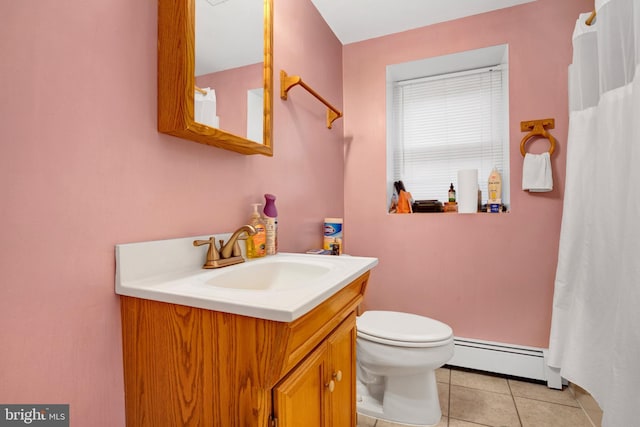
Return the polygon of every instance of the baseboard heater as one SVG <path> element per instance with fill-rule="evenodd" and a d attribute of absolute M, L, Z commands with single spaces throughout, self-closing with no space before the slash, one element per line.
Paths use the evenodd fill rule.
<path fill-rule="evenodd" d="M 562 389 L 562 379 L 558 370 L 547 365 L 547 349 L 508 344 L 458 337 L 454 337 L 454 355 L 447 365 L 536 380 L 547 382 L 548 387 Z"/>

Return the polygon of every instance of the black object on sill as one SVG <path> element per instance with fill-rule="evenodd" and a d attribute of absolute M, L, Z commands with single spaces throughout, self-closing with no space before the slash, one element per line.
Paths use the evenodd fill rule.
<path fill-rule="evenodd" d="M 396 194 L 399 195 L 400 195 L 400 191 L 406 191 L 406 189 L 402 181 L 400 180 L 395 182 L 394 181 L 394 186 Z"/>
<path fill-rule="evenodd" d="M 443 212 L 443 205 L 441 201 L 435 200 L 416 200 L 412 205 L 412 209 L 414 213 Z"/>

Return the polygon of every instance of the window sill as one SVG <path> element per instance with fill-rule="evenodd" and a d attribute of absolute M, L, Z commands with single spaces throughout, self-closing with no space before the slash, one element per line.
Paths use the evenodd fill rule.
<path fill-rule="evenodd" d="M 431 214 L 459 214 L 457 205 L 447 203 L 443 205 L 430 205 L 421 207 L 418 207 L 414 204 L 411 212 L 401 212 L 399 213 L 394 210 L 391 210 L 387 213 L 392 214 L 422 213 Z M 482 209 L 475 212 L 468 212 L 465 214 L 484 213 L 499 214 L 510 213 L 509 207 L 505 205 L 495 206 L 491 207 L 486 204 L 482 205 Z"/>

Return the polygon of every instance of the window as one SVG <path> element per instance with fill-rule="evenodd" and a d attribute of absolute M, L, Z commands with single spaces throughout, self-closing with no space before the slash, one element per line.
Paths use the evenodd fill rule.
<path fill-rule="evenodd" d="M 435 199 L 446 202 L 450 182 L 457 188 L 457 171 L 461 169 L 478 169 L 479 185 L 485 203 L 487 198 L 487 179 L 494 166 L 502 174 L 503 190 L 502 198 L 504 204 L 509 204 L 508 97 L 506 45 L 473 51 L 388 67 L 387 129 L 389 200 L 392 194 L 394 181 L 401 180 L 415 200 Z"/>

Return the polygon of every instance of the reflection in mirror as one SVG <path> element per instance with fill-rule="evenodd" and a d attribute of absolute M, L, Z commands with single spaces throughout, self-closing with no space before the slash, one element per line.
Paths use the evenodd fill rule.
<path fill-rule="evenodd" d="M 257 92 L 263 91 L 264 44 L 263 37 L 264 8 L 263 0 L 195 0 L 196 9 L 195 30 L 195 65 L 196 87 L 194 94 L 194 104 L 195 121 L 216 128 L 238 135 L 259 143 L 263 143 L 263 95 Z M 257 105 L 256 94 L 261 104 Z"/>
<path fill-rule="evenodd" d="M 182 138 L 246 154 L 273 155 L 272 139 L 273 67 L 272 63 L 273 23 L 273 0 L 158 0 L 158 131 Z M 196 36 L 197 26 L 201 35 Z"/>

